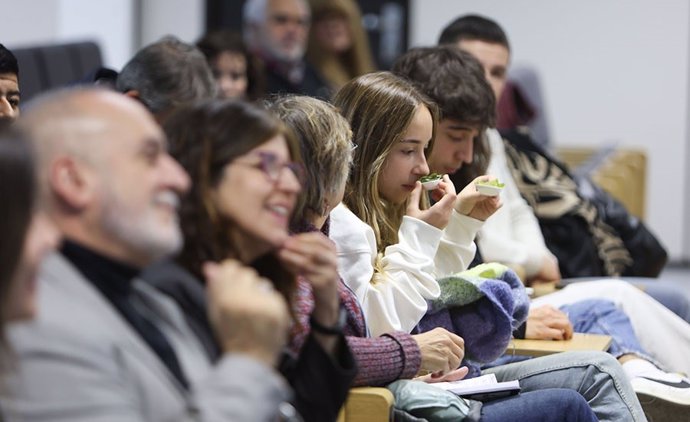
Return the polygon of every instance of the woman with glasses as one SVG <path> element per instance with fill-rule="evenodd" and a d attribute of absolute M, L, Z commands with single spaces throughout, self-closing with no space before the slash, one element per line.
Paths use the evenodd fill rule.
<path fill-rule="evenodd" d="M 289 222 L 302 190 L 304 171 L 300 159 L 298 144 L 282 123 L 263 110 L 248 103 L 216 100 L 179 109 L 164 127 L 169 138 L 171 155 L 176 158 L 188 173 L 192 181 L 191 191 L 182 201 L 180 209 L 181 226 L 184 236 L 184 247 L 175 261 L 199 281 L 204 263 L 234 260 L 252 268 L 267 280 L 266 288 L 278 290 L 288 303 L 292 303 L 298 274 L 310 282 L 317 298 L 311 320 L 325 329 L 310 336 L 299 356 L 287 356 L 277 365 L 295 390 L 297 409 L 305 420 L 321 421 L 334 420 L 345 399 L 356 370 L 348 347 L 337 328 L 340 323 L 340 303 L 338 295 L 335 248 L 324 234 L 308 233 L 290 236 Z M 185 297 L 188 313 L 211 341 L 213 337 L 206 322 L 203 303 L 192 303 Z M 164 286 L 171 286 L 170 273 L 148 274 L 149 280 L 156 279 Z"/>

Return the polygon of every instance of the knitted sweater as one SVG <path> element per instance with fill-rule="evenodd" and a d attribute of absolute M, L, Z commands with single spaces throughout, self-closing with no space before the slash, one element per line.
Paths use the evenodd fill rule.
<path fill-rule="evenodd" d="M 340 299 L 347 312 L 347 320 L 343 331 L 357 364 L 358 372 L 352 386 L 383 386 L 398 379 L 409 379 L 416 375 L 421 365 L 421 356 L 419 347 L 410 334 L 400 331 L 393 331 L 374 338 L 367 336 L 367 330 L 364 315 L 357 299 L 353 293 L 341 280 L 338 287 Z M 311 285 L 304 277 L 299 277 L 294 305 L 294 312 L 297 319 L 292 331 L 290 347 L 294 352 L 298 352 L 303 346 L 310 332 L 309 318 L 314 308 L 314 299 Z M 303 231 L 317 229 L 313 227 L 303 227 Z M 323 230 L 328 234 L 328 223 Z"/>

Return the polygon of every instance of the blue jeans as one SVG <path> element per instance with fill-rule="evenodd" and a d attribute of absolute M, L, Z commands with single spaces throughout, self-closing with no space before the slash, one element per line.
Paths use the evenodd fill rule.
<path fill-rule="evenodd" d="M 681 318 L 690 323 L 690 298 L 687 293 L 671 283 L 662 279 L 639 277 L 620 277 L 619 279 L 641 288 L 642 290 Z M 579 277 L 577 278 L 571 278 L 562 280 L 566 284 L 603 279 L 600 277 Z"/>
<path fill-rule="evenodd" d="M 597 417 L 583 397 L 575 391 L 566 389 L 546 389 L 538 391 L 526 392 L 507 398 L 484 402 L 481 412 L 480 422 L 503 422 L 508 421 L 533 422 L 565 422 L 598 421 Z"/>
<path fill-rule="evenodd" d="M 607 352 L 617 358 L 626 354 L 634 354 L 660 366 L 653 358 L 646 353 L 638 341 L 630 321 L 626 314 L 611 301 L 594 299 L 580 301 L 573 304 L 562 306 L 560 310 L 567 314 L 575 332 L 610 335 L 613 341 Z"/>
<path fill-rule="evenodd" d="M 552 388 L 563 388 L 575 391 L 584 397 L 600 421 L 622 422 L 627 421 L 646 421 L 642 408 L 620 364 L 610 355 L 604 352 L 565 352 L 486 369 L 482 373 L 494 373 L 499 381 L 519 380 L 523 392 L 535 391 Z"/>

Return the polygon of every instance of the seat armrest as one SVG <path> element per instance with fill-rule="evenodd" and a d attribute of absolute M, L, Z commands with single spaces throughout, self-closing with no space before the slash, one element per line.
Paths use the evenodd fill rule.
<path fill-rule="evenodd" d="M 338 422 L 387 422 L 391 420 L 392 409 L 394 401 L 392 393 L 387 388 L 371 387 L 357 387 L 350 390 L 347 400 L 340 412 Z"/>

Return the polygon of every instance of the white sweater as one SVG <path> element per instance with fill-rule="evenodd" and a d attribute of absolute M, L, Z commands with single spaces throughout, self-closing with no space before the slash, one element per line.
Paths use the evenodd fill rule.
<path fill-rule="evenodd" d="M 459 214 L 454 211 L 447 228 L 442 231 L 420 220 L 405 215 L 398 233 L 399 243 L 385 248 L 376 276 L 374 267 L 377 255 L 377 248 L 373 229 L 361 220 L 341 203 L 331 212 L 330 237 L 336 243 L 338 258 L 338 268 L 343 281 L 353 290 L 360 302 L 372 336 L 378 336 L 387 332 L 399 330 L 410 332 L 427 311 L 426 299 L 434 299 L 441 293 L 436 279 L 466 269 L 475 254 L 474 237 L 481 226 L 482 222 Z"/>
<path fill-rule="evenodd" d="M 552 255 L 545 245 L 538 221 L 531 208 L 521 196 L 507 163 L 505 149 L 501 135 L 496 129 L 488 129 L 486 134 L 488 138 L 491 151 L 491 159 L 487 173 L 498 178 L 505 186 L 501 194 L 503 206 L 490 217 L 482 227 L 477 240 L 484 262 L 498 262 L 506 264 L 518 264 L 524 267 L 527 277 L 535 275 L 540 269 L 545 256 Z"/>

